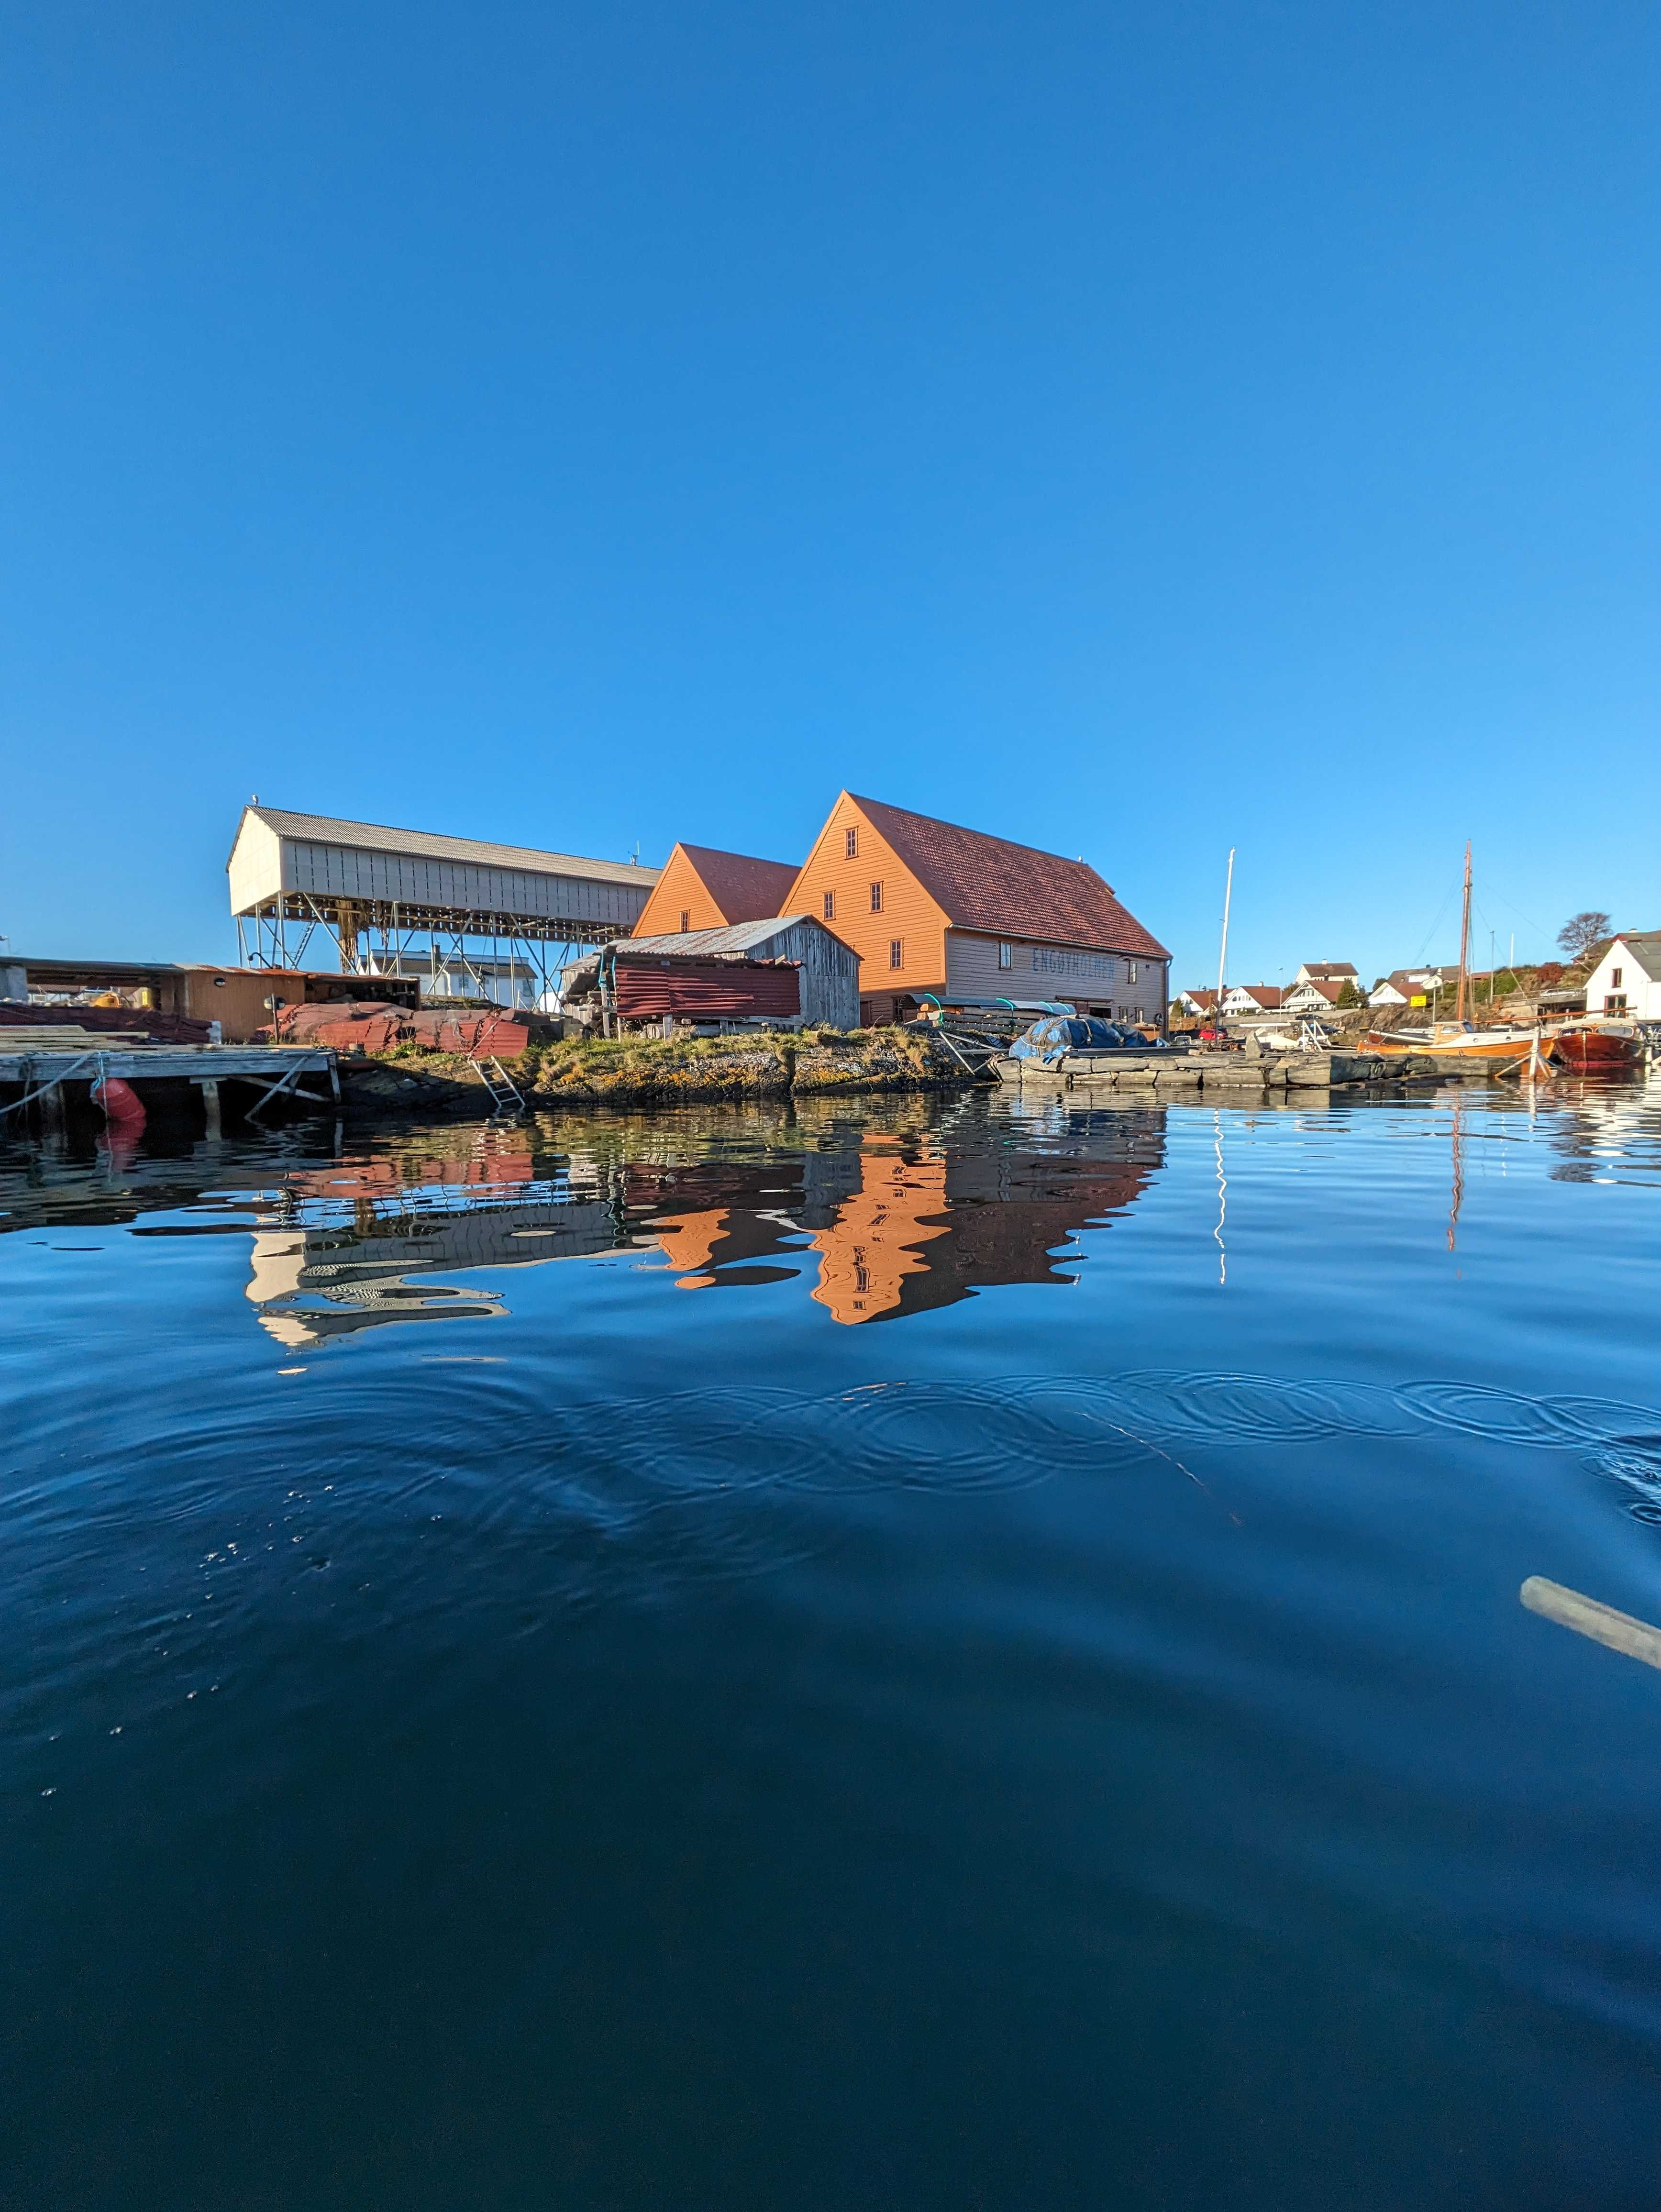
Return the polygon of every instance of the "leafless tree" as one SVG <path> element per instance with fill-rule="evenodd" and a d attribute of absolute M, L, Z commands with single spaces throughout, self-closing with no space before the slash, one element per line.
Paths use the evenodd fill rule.
<path fill-rule="evenodd" d="M 1611 915 L 1601 910 L 1585 910 L 1572 916 L 1558 933 L 1557 943 L 1573 963 L 1581 960 L 1612 933 Z"/>

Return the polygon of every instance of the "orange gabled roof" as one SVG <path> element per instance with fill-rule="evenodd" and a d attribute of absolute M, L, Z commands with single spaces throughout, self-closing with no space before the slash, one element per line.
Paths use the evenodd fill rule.
<path fill-rule="evenodd" d="M 947 916 L 948 922 L 958 927 L 1077 945 L 1153 958 L 1167 958 L 1167 951 L 1122 905 L 1105 882 L 1087 864 L 848 793 Z"/>
<path fill-rule="evenodd" d="M 777 917 L 799 872 L 796 866 L 683 842 L 678 846 L 729 925 Z"/>

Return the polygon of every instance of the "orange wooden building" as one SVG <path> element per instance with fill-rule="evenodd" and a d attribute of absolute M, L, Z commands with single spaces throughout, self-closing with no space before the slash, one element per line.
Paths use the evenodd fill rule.
<path fill-rule="evenodd" d="M 795 879 L 781 896 L 780 911 L 818 916 L 861 956 L 861 1018 L 863 1026 L 909 1017 L 928 993 L 942 999 L 1062 1001 L 1113 1019 L 1165 1022 L 1169 951 L 1123 907 L 1109 886 L 1089 865 L 843 792 Z M 672 870 L 666 869 L 651 904 L 663 896 Z"/>
<path fill-rule="evenodd" d="M 793 911 L 783 903 L 798 872 L 795 866 L 678 842 L 632 931 L 636 937 L 683 934 L 776 917 Z"/>

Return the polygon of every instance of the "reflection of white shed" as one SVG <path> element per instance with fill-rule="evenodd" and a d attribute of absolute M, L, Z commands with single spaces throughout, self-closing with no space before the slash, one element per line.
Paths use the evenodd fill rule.
<path fill-rule="evenodd" d="M 1637 1019 L 1661 1020 L 1661 930 L 1617 936 L 1607 949 L 1586 981 L 1585 1005 L 1588 1014 L 1623 1014 Z"/>

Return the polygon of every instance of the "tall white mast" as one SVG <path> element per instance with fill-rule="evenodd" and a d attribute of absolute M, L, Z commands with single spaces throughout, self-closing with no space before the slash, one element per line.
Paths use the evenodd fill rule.
<path fill-rule="evenodd" d="M 1216 1017 L 1220 1019 L 1222 1014 L 1227 939 L 1232 896 L 1232 882 L 1236 848 L 1230 848 L 1228 858 L 1216 999 Z"/>

